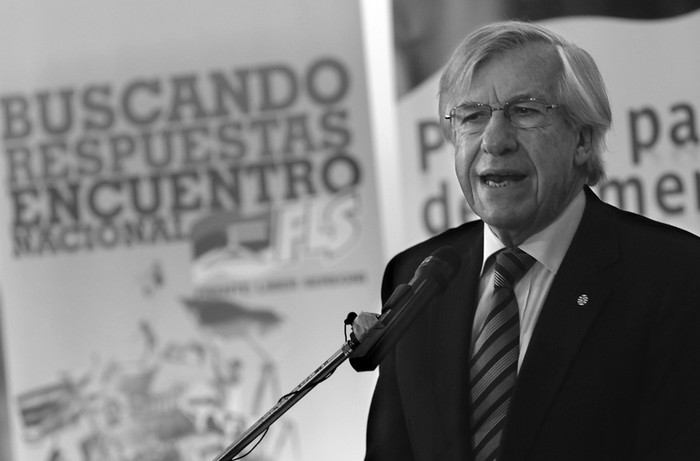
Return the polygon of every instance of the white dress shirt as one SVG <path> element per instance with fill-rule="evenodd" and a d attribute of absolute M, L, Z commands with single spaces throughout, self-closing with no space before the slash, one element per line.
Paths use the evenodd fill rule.
<path fill-rule="evenodd" d="M 521 365 L 538 318 L 550 287 L 566 253 L 581 220 L 585 206 L 585 195 L 582 190 L 570 203 L 559 217 L 547 227 L 529 238 L 518 247 L 537 260 L 529 271 L 515 284 L 514 291 L 518 302 L 520 322 L 520 353 L 518 363 L 518 370 Z M 490 305 L 489 300 L 494 292 L 494 254 L 505 247 L 489 227 L 485 225 L 484 234 L 484 251 L 479 289 L 479 298 L 472 331 L 472 348 L 485 319 Z"/>

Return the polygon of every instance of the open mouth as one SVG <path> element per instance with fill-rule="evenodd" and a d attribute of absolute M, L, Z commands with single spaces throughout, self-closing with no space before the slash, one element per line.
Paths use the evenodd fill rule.
<path fill-rule="evenodd" d="M 480 176 L 482 182 L 487 186 L 497 188 L 506 187 L 511 184 L 523 180 L 526 176 L 521 174 L 505 173 L 507 174 L 488 174 Z"/>

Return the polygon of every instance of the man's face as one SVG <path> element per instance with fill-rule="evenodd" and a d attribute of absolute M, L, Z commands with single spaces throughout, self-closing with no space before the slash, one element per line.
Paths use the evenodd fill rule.
<path fill-rule="evenodd" d="M 471 207 L 499 236 L 506 245 L 517 245 L 552 222 L 581 189 L 585 181 L 580 168 L 588 158 L 590 143 L 566 122 L 560 109 L 549 109 L 544 124 L 536 128 L 518 128 L 510 124 L 502 111 L 494 111 L 483 132 L 475 135 L 458 136 L 455 140 L 455 168 L 464 196 Z M 477 69 L 470 90 L 456 103 L 471 102 L 484 103 L 496 107 L 520 98 L 537 98 L 553 105 L 554 86 L 560 66 L 555 48 L 542 44 L 536 43 L 498 54 Z"/>

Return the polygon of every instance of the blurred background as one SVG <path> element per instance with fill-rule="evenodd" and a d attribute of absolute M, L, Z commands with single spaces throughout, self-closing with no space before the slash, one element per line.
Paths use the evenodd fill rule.
<path fill-rule="evenodd" d="M 160 461 L 211 460 L 344 343 L 347 312 L 378 311 L 382 267 L 393 254 L 429 236 L 474 217 L 462 199 L 453 173 L 452 153 L 439 134 L 436 93 L 439 71 L 461 39 L 481 24 L 506 19 L 538 20 L 591 52 L 608 85 L 615 120 L 605 156 L 609 178 L 595 190 L 610 203 L 698 233 L 700 229 L 700 151 L 699 145 L 700 65 L 695 48 L 700 38 L 700 0 L 631 1 L 457 0 L 71 0 L 0 0 L 0 124 L 3 154 L 0 171 L 0 459 L 11 461 Z M 275 423 L 247 459 L 261 461 L 358 460 L 363 458 L 366 417 L 376 372 L 357 374 L 346 363 Z"/>

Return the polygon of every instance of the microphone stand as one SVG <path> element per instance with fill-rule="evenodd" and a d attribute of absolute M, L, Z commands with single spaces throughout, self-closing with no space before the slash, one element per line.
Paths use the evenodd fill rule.
<path fill-rule="evenodd" d="M 269 429 L 271 425 L 318 384 L 331 376 L 337 367 L 345 361 L 360 343 L 352 333 L 351 338 L 319 367 L 290 392 L 281 398 L 270 410 L 251 426 L 235 441 L 226 448 L 214 461 L 230 461 L 258 437 Z"/>
<path fill-rule="evenodd" d="M 214 461 L 229 461 L 269 428 L 274 422 L 318 384 L 328 378 L 338 366 L 351 356 L 361 360 L 359 369 L 366 370 L 374 369 L 388 352 L 420 310 L 434 295 L 443 290 L 456 273 L 461 263 L 461 259 L 456 251 L 449 247 L 442 247 L 425 259 L 420 265 L 409 283 L 398 285 L 382 309 L 382 313 L 371 327 L 362 335 L 362 344 L 352 332 L 350 338 L 345 344 L 293 390 L 281 398 L 278 403 L 240 436 L 238 440 L 229 445 Z M 350 325 L 353 321 L 349 314 L 345 324 Z"/>

